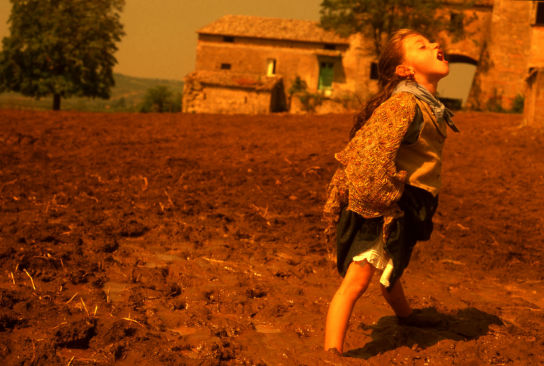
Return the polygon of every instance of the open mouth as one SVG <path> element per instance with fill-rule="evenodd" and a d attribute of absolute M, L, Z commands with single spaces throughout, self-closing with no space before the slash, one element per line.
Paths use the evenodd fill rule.
<path fill-rule="evenodd" d="M 446 61 L 446 59 L 443 51 L 441 50 L 440 49 L 437 53 L 437 59 L 441 61 Z"/>

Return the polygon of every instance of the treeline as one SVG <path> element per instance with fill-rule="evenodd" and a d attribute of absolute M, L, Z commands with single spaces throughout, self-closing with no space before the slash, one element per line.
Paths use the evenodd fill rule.
<path fill-rule="evenodd" d="M 183 81 L 143 78 L 128 76 L 114 73 L 115 85 L 111 89 L 111 97 L 107 99 L 83 97 L 71 97 L 64 100 L 62 109 L 76 111 L 101 112 L 166 112 L 170 111 L 175 112 L 181 110 L 181 98 L 183 87 Z M 37 110 L 51 110 L 51 102 L 49 97 L 36 98 L 23 95 L 19 93 L 6 91 L 0 94 L 0 108 L 4 109 Z"/>

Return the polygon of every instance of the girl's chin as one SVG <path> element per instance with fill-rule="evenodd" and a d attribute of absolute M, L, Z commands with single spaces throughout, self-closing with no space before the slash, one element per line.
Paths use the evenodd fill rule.
<path fill-rule="evenodd" d="M 449 75 L 449 67 L 447 64 L 446 67 L 441 74 L 441 78 L 443 78 Z"/>

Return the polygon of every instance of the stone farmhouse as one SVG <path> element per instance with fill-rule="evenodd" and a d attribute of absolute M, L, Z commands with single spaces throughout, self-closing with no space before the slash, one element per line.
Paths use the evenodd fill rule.
<path fill-rule="evenodd" d="M 290 93 L 297 79 L 304 82 L 308 91 L 322 96 L 323 102 L 316 112 L 345 111 L 346 101 L 356 101 L 359 105 L 377 90 L 377 65 L 371 41 L 358 34 L 345 38 L 319 27 L 317 22 L 302 20 L 227 15 L 198 30 L 198 41 L 195 71 L 186 76 L 183 99 L 183 112 L 234 113 L 264 113 L 285 111 L 296 112 L 303 108 Z M 461 75 L 455 75 L 456 65 L 472 67 L 472 73 L 465 83 L 466 94 L 462 103 L 469 108 L 485 110 L 509 110 L 525 97 L 525 118 L 530 122 L 543 117 L 537 116 L 536 106 L 544 104 L 544 96 L 541 91 L 544 80 L 544 1 L 486 0 L 476 1 L 472 8 L 461 12 L 456 9 L 457 0 L 451 0 L 451 6 L 442 10 L 452 23 L 468 20 L 467 37 L 460 40 L 454 39 L 444 32 L 437 37 L 448 55 L 451 71 L 449 78 L 460 81 Z M 439 90 L 440 96 L 449 99 L 462 98 L 448 95 L 448 90 Z"/>
<path fill-rule="evenodd" d="M 350 41 L 320 28 L 316 22 L 300 20 L 227 15 L 199 30 L 195 71 L 186 77 L 183 98 L 183 110 L 189 112 L 245 113 L 257 113 L 283 111 L 288 109 L 287 92 L 297 76 L 306 82 L 310 90 L 319 90 L 329 94 L 340 84 L 346 84 L 346 72 L 356 72 L 349 69 L 349 58 L 346 53 L 350 47 Z M 357 78 L 350 77 L 353 83 Z"/>

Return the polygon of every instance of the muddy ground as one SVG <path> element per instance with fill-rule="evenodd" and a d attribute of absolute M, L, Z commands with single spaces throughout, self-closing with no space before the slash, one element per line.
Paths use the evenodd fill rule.
<path fill-rule="evenodd" d="M 402 280 L 412 305 L 438 315 L 442 322 L 435 330 L 399 326 L 380 294 L 377 278 L 355 308 L 343 358 L 321 351 L 327 306 L 340 280 L 321 230 L 320 214 L 327 184 L 336 166 L 332 155 L 346 143 L 352 115 L 298 116 L 238 116 L 170 114 L 100 114 L 0 111 L 0 357 L 5 365 L 216 365 L 220 364 L 281 365 L 361 364 L 380 365 L 535 365 L 544 364 L 544 248 L 544 131 L 522 125 L 521 115 L 461 112 L 455 117 L 462 133 L 449 135 L 444 155 L 443 187 L 432 240 L 418 244 L 411 263 Z"/>

